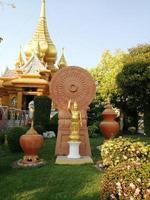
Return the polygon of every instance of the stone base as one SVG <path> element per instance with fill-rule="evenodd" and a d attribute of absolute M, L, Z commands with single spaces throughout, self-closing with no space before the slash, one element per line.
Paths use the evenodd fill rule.
<path fill-rule="evenodd" d="M 74 159 L 69 158 L 66 156 L 57 156 L 57 158 L 55 164 L 64 165 L 74 165 L 89 164 L 93 164 L 93 159 L 92 161 L 91 157 L 87 156 L 81 156 L 80 158 Z"/>
<path fill-rule="evenodd" d="M 46 164 L 47 162 L 45 160 L 41 159 L 37 162 L 32 162 L 24 163 L 22 159 L 19 160 L 14 162 L 13 165 L 14 168 L 18 168 L 33 167 L 40 167 Z"/>

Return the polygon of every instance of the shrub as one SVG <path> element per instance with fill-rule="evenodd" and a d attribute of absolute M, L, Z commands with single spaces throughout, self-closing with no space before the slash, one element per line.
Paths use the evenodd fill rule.
<path fill-rule="evenodd" d="M 102 178 L 101 182 L 100 193 L 100 200 L 111 200 L 109 199 L 116 200 L 149 200 L 150 198 L 150 163 L 144 164 L 136 162 L 130 162 L 126 161 L 114 167 L 109 168 L 109 169 L 104 175 Z"/>
<path fill-rule="evenodd" d="M 5 138 L 5 133 L 0 133 L 0 145 L 4 144 Z"/>
<path fill-rule="evenodd" d="M 102 116 L 101 113 L 103 112 L 104 108 L 104 106 L 102 100 L 98 99 L 95 98 L 90 105 L 87 113 L 88 115 L 88 119 L 87 123 L 88 121 L 88 126 L 93 125 L 93 123 L 96 124 L 94 123 L 98 121 L 98 123 L 102 120 Z"/>
<path fill-rule="evenodd" d="M 58 114 L 56 114 L 51 118 L 50 123 L 50 131 L 54 131 L 57 136 L 58 128 Z"/>
<path fill-rule="evenodd" d="M 9 129 L 8 128 L 7 135 L 8 145 L 11 151 L 14 152 L 21 152 L 22 150 L 21 145 L 20 147 L 19 140 L 21 135 L 25 134 L 28 129 L 27 127 L 14 127 Z"/>
<path fill-rule="evenodd" d="M 102 161 L 104 166 L 115 166 L 120 163 L 124 161 L 134 161 L 145 162 L 150 161 L 150 145 L 148 145 L 144 142 L 143 142 L 136 140 L 119 137 L 120 138 L 111 139 L 107 141 L 102 145 L 101 149 L 101 153 Z"/>
<path fill-rule="evenodd" d="M 99 128 L 95 122 L 93 125 L 88 126 L 88 130 L 89 136 L 90 138 L 94 138 L 98 136 L 97 132 L 99 131 L 97 131 Z"/>
<path fill-rule="evenodd" d="M 51 105 L 51 101 L 49 97 L 45 95 L 41 96 L 37 96 L 34 100 L 34 110 L 35 108 L 34 115 L 34 119 L 33 119 L 35 130 L 37 126 L 38 126 L 42 127 L 44 131 L 50 130 L 50 119 Z"/>
<path fill-rule="evenodd" d="M 43 135 L 43 134 L 45 130 L 42 126 L 38 125 L 35 125 L 34 128 L 39 134 Z"/>

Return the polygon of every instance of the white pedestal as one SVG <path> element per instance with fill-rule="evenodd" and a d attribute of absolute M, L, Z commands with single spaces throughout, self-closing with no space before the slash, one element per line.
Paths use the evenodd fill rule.
<path fill-rule="evenodd" d="M 69 143 L 69 156 L 68 154 L 67 158 L 72 159 L 79 159 L 81 157 L 79 153 L 79 146 L 81 142 L 79 141 L 80 142 L 76 141 L 71 141 L 67 142 Z"/>

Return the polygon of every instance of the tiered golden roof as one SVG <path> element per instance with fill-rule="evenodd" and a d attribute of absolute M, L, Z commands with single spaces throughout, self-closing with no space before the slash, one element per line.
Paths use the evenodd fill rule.
<path fill-rule="evenodd" d="M 32 39 L 29 43 L 27 47 L 26 48 L 25 52 L 27 60 L 29 60 L 31 57 L 34 51 L 34 53 L 36 53 L 37 47 L 38 44 L 39 46 L 40 52 L 40 56 L 38 55 L 39 56 L 41 61 L 47 64 L 49 68 L 53 67 L 53 66 L 55 62 L 57 57 L 57 53 L 56 48 L 49 35 L 46 18 L 46 11 L 45 4 L 45 0 L 42 0 L 42 3 L 40 16 L 38 24 L 35 32 Z"/>
<path fill-rule="evenodd" d="M 40 95 L 49 94 L 49 83 L 52 77 L 57 70 L 67 66 L 67 63 L 64 55 L 64 51 L 63 49 L 61 57 L 58 63 L 58 69 L 55 65 L 57 54 L 55 46 L 50 37 L 48 31 L 47 23 L 46 18 L 46 9 L 45 0 L 41 0 L 42 5 L 41 10 L 39 21 L 35 32 L 33 35 L 32 39 L 28 44 L 25 51 L 26 59 L 24 63 L 24 60 L 20 49 L 18 58 L 16 62 L 16 69 L 9 69 L 8 67 L 2 77 L 0 77 L 0 100 L 2 103 L 2 105 L 6 105 L 11 107 L 15 107 L 19 109 L 29 109 L 27 104 L 28 100 L 35 96 Z M 12 99 L 16 98 L 16 105 L 12 104 Z"/>

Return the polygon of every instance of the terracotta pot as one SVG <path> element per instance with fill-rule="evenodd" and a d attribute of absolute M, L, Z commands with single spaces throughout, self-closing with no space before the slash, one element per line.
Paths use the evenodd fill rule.
<path fill-rule="evenodd" d="M 111 105 L 109 104 L 108 103 L 105 107 L 105 109 L 102 114 L 102 115 L 104 119 L 101 123 L 100 121 L 100 129 L 103 134 L 104 134 L 105 138 L 107 138 L 108 139 L 113 137 L 118 133 L 119 129 L 119 123 L 115 121 L 116 117 L 116 114 L 114 110 L 113 110 Z"/>
<path fill-rule="evenodd" d="M 22 159 L 26 162 L 37 162 L 39 159 L 38 155 L 37 155 L 44 142 L 43 136 L 39 134 L 35 131 L 33 127 L 31 127 L 27 133 L 21 136 L 20 139 L 20 144 L 25 154 L 24 158 Z"/>

